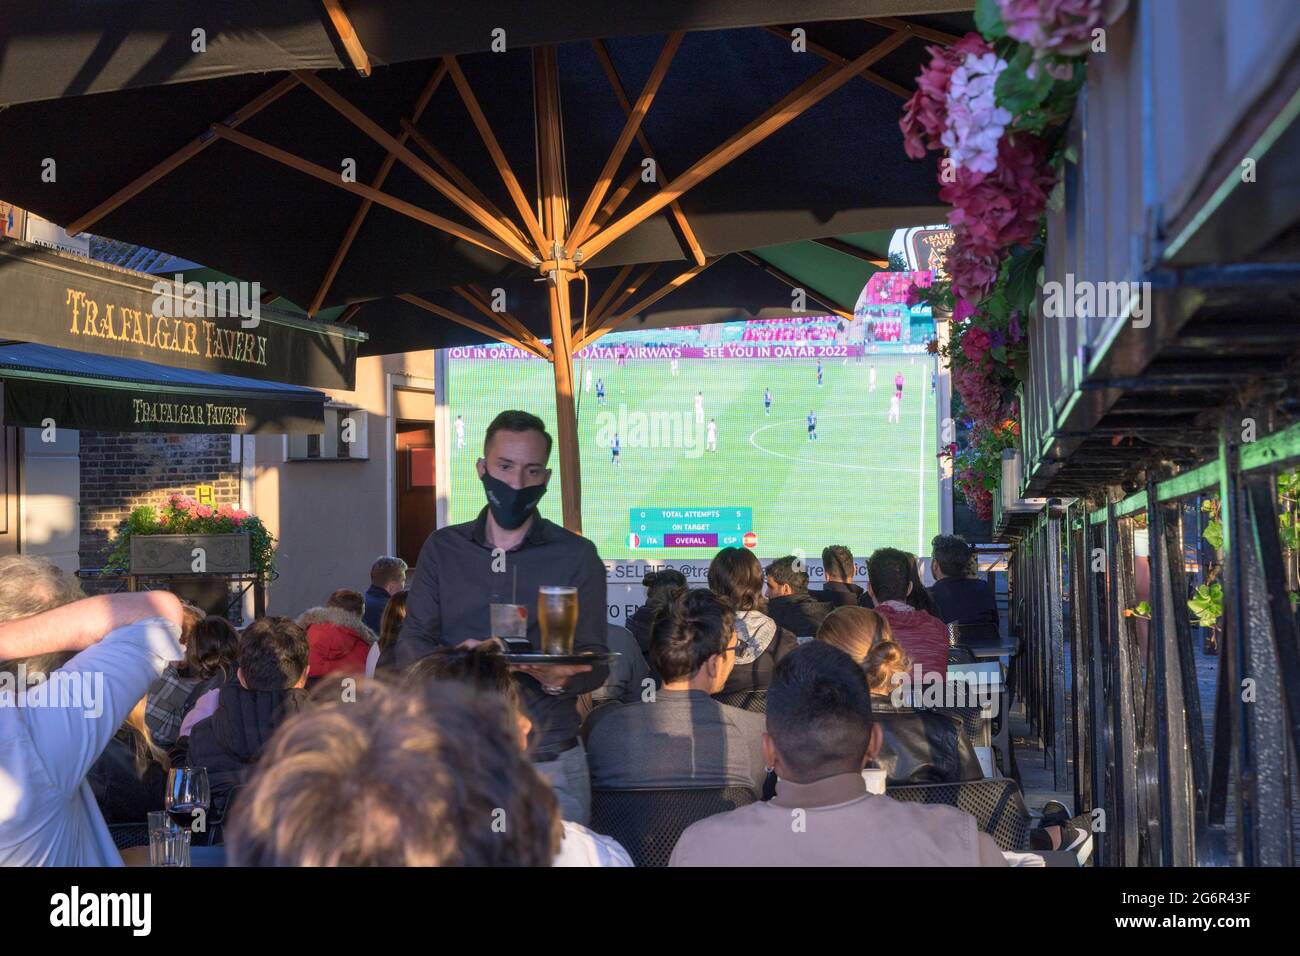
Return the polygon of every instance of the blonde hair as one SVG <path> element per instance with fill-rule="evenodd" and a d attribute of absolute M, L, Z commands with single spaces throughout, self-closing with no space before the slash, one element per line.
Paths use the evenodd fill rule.
<path fill-rule="evenodd" d="M 817 640 L 830 644 L 845 652 L 864 669 L 872 694 L 887 693 L 891 689 L 893 674 L 906 673 L 911 667 L 910 659 L 900 645 L 893 640 L 890 624 L 883 616 L 872 610 L 853 606 L 844 606 L 836 609 L 825 618 L 817 633 Z"/>
<path fill-rule="evenodd" d="M 151 762 L 158 762 L 165 772 L 171 767 L 167 754 L 155 744 L 145 721 L 147 696 L 141 698 L 126 717 L 123 726 L 130 733 L 135 767 L 138 775 L 143 775 Z"/>

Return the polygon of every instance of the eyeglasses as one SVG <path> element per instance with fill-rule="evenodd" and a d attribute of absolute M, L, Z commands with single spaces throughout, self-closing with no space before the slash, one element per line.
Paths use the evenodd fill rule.
<path fill-rule="evenodd" d="M 723 648 L 722 653 L 724 655 L 729 652 L 733 652 L 739 654 L 749 646 L 743 641 L 738 640 L 733 644 Z"/>

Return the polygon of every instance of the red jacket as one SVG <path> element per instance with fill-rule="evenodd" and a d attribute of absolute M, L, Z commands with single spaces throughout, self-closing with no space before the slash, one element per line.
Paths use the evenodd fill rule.
<path fill-rule="evenodd" d="M 914 665 L 920 664 L 924 673 L 937 672 L 941 680 L 947 671 L 949 642 L 947 626 L 938 618 L 924 611 L 916 610 L 897 601 L 878 602 L 874 610 L 888 621 L 894 641 L 899 644 Z"/>
<path fill-rule="evenodd" d="M 309 666 L 309 678 L 318 678 L 337 671 L 360 675 L 365 673 L 366 660 L 371 646 L 378 641 L 377 635 L 366 626 L 359 617 L 340 608 L 319 607 L 308 610 L 297 621 L 306 631 L 310 647 Z"/>

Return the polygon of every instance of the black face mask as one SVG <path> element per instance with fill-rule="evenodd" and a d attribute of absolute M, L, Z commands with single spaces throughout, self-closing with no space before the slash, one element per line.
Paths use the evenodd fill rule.
<path fill-rule="evenodd" d="M 485 471 L 481 478 L 493 518 L 502 529 L 513 530 L 524 524 L 535 510 L 538 502 L 546 492 L 547 488 L 545 484 L 516 489 Z"/>

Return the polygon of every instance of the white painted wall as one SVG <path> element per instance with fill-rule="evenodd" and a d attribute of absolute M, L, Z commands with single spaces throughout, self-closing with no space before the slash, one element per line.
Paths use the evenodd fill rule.
<path fill-rule="evenodd" d="M 41 429 L 28 428 L 20 430 L 21 534 L 22 553 L 44 556 L 69 573 L 75 573 L 79 567 L 80 521 L 80 480 L 79 431 L 58 428 L 52 442 L 43 442 Z"/>

